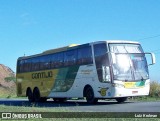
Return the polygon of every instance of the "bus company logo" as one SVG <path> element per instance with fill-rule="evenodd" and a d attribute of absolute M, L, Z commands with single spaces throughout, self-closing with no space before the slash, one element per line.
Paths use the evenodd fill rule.
<path fill-rule="evenodd" d="M 2 119 L 11 119 L 12 118 L 12 114 L 10 113 L 2 113 Z"/>
<path fill-rule="evenodd" d="M 32 79 L 38 79 L 45 78 L 49 78 L 53 77 L 53 72 L 51 71 L 47 71 L 49 72 L 44 72 L 32 73 Z"/>

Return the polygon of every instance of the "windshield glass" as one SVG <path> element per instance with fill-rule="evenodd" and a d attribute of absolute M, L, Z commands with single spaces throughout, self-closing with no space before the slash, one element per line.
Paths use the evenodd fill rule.
<path fill-rule="evenodd" d="M 141 47 L 139 44 L 111 44 L 109 45 L 111 53 L 115 53 L 114 60 L 115 58 L 115 63 L 112 64 L 113 72 L 114 76 L 114 80 L 131 81 L 137 81 L 147 79 L 149 78 L 147 62 L 145 56 Z"/>

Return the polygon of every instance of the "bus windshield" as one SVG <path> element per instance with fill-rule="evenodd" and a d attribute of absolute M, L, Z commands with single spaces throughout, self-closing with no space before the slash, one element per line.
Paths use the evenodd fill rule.
<path fill-rule="evenodd" d="M 113 72 L 113 76 L 114 80 L 129 81 L 134 81 L 145 80 L 149 78 L 148 68 L 147 63 L 144 52 L 139 44 L 111 44 L 109 45 L 111 53 L 115 53 L 114 60 L 115 58 L 115 63 L 112 64 Z M 112 58 L 113 60 L 113 57 Z"/>

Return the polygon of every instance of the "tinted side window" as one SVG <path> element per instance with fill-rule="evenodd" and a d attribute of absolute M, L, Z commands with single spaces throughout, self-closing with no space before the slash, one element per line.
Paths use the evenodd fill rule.
<path fill-rule="evenodd" d="M 64 56 L 63 52 L 61 52 L 57 54 L 57 60 L 56 58 L 57 67 L 62 67 L 64 62 Z"/>
<path fill-rule="evenodd" d="M 107 51 L 106 46 L 106 44 L 98 44 L 94 45 L 94 51 L 95 57 L 106 55 Z"/>
<path fill-rule="evenodd" d="M 106 44 L 98 44 L 94 45 L 94 52 L 96 64 L 96 66 L 100 67 L 102 65 L 108 65 L 109 62 L 108 61 L 107 51 Z"/>
<path fill-rule="evenodd" d="M 41 56 L 40 59 L 40 69 L 43 70 L 51 68 L 50 67 L 50 56 L 48 55 L 44 55 L 46 56 Z"/>
<path fill-rule="evenodd" d="M 52 54 L 51 57 L 51 68 L 55 68 L 58 67 L 57 64 L 57 54 Z"/>
<path fill-rule="evenodd" d="M 24 61 L 22 60 L 18 60 L 17 67 L 17 72 L 21 73 L 22 72 L 24 71 Z"/>
<path fill-rule="evenodd" d="M 32 64 L 32 60 L 31 59 L 27 59 L 26 61 L 25 59 L 24 66 L 24 71 L 26 72 L 31 71 Z"/>
<path fill-rule="evenodd" d="M 77 50 L 75 49 L 73 50 L 71 50 L 64 52 L 64 66 L 71 66 L 76 64 L 77 56 Z"/>
<path fill-rule="evenodd" d="M 92 53 L 91 48 L 90 46 L 86 47 L 83 47 L 78 49 L 78 56 L 77 63 L 81 65 L 82 64 L 89 64 L 93 63 L 92 57 Z"/>
<path fill-rule="evenodd" d="M 99 80 L 99 81 L 103 82 L 103 66 L 109 66 L 109 61 L 107 51 L 106 44 L 97 44 L 95 45 L 94 46 L 94 50 L 95 60 L 97 72 Z"/>
<path fill-rule="evenodd" d="M 36 71 L 39 70 L 40 66 L 40 61 L 39 57 L 34 57 L 36 58 L 32 58 L 32 71 Z"/>
<path fill-rule="evenodd" d="M 51 68 L 58 68 L 63 66 L 64 59 L 63 54 L 63 52 L 59 52 L 61 53 L 57 53 L 50 55 L 51 61 Z"/>

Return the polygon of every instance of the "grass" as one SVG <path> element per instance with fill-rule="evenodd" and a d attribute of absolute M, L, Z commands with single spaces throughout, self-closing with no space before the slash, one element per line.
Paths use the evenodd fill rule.
<path fill-rule="evenodd" d="M 152 97 L 159 97 L 160 99 L 160 83 L 157 81 L 151 81 L 150 86 L 150 94 L 148 94 Z"/>
<path fill-rule="evenodd" d="M 149 119 L 145 118 L 146 119 L 138 118 L 124 118 L 126 119 L 122 118 L 123 119 L 119 118 L 52 118 L 50 119 L 46 118 L 48 119 L 43 118 L 41 119 L 29 119 L 29 121 L 159 121 L 159 119 L 147 118 Z"/>
<path fill-rule="evenodd" d="M 51 119 L 47 118 L 46 119 L 44 118 L 40 119 L 25 119 L 28 121 L 160 121 L 158 119 L 154 119 L 150 118 L 146 119 L 148 118 L 143 119 L 141 118 L 142 119 L 134 118 L 127 118 L 123 119 L 117 118 L 49 118 Z M 18 121 L 16 120 L 11 120 L 14 121 Z"/>

